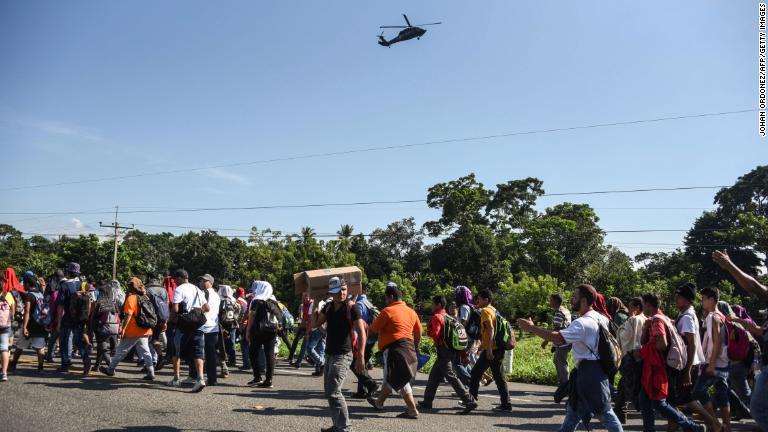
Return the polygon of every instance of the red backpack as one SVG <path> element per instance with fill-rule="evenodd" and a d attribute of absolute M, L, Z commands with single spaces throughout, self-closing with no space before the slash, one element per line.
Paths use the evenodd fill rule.
<path fill-rule="evenodd" d="M 727 336 L 727 350 L 728 358 L 733 361 L 743 361 L 749 356 L 750 342 L 747 333 L 741 325 L 731 322 L 729 317 L 726 317 L 724 324 L 726 328 Z"/>

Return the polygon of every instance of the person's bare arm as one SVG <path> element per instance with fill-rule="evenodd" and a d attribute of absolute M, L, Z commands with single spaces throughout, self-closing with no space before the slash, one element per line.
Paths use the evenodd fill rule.
<path fill-rule="evenodd" d="M 551 342 L 558 345 L 562 345 L 566 343 L 566 342 L 562 335 L 557 331 L 552 331 L 540 328 L 535 326 L 531 320 L 521 318 L 516 321 L 517 325 L 521 330 L 526 331 L 535 335 L 541 338 L 545 341 Z"/>
<path fill-rule="evenodd" d="M 667 343 L 666 338 L 661 335 L 657 335 L 655 338 L 655 348 L 660 352 L 666 352 L 668 347 L 668 341 Z"/>
<path fill-rule="evenodd" d="M 684 335 L 687 347 L 687 362 L 685 367 L 683 370 L 683 377 L 682 385 L 687 386 L 691 384 L 691 372 L 696 353 L 695 339 L 695 335 L 691 333 L 685 333 Z"/>
<path fill-rule="evenodd" d="M 254 309 L 254 311 L 249 311 L 248 322 L 246 329 L 246 339 L 250 341 L 251 337 L 251 331 L 255 317 L 256 313 Z"/>
<path fill-rule="evenodd" d="M 28 338 L 29 333 L 27 328 L 29 320 L 31 306 L 31 302 L 25 302 L 25 310 L 23 322 L 23 335 Z"/>
<path fill-rule="evenodd" d="M 357 354 L 355 357 L 355 370 L 360 374 L 365 368 L 365 350 L 367 338 L 366 333 L 364 322 L 361 318 L 354 321 L 355 332 L 356 331 L 358 335 L 357 346 Z"/>
<path fill-rule="evenodd" d="M 711 354 L 709 360 L 708 358 L 707 372 L 710 376 L 714 375 L 716 366 L 716 361 L 720 354 L 721 348 L 721 340 L 720 329 L 721 323 L 719 317 L 713 316 L 711 321 L 712 323 L 712 340 L 713 346 Z"/>
<path fill-rule="evenodd" d="M 738 318 L 733 318 L 732 321 L 740 324 L 755 337 L 760 338 L 762 337 L 764 332 L 762 328 L 751 322 Z"/>
<path fill-rule="evenodd" d="M 312 329 L 317 328 L 323 325 L 327 320 L 327 316 L 322 312 L 318 312 L 316 316 L 312 321 Z"/>
<path fill-rule="evenodd" d="M 768 287 L 762 284 L 753 277 L 747 274 L 740 269 L 733 263 L 725 250 L 721 251 L 717 250 L 712 254 L 713 261 L 730 274 L 744 290 L 764 301 L 768 301 Z"/>

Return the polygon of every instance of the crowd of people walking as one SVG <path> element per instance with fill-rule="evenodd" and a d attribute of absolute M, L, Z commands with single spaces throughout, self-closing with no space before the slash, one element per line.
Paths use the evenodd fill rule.
<path fill-rule="evenodd" d="M 156 373 L 169 365 L 173 370 L 170 387 L 190 386 L 195 394 L 229 376 L 231 368 L 238 367 L 236 346 L 240 345 L 240 369 L 253 371 L 248 385 L 267 389 L 275 387 L 276 352 L 285 343 L 290 366 L 299 369 L 308 361 L 322 382 L 332 424 L 322 431 L 348 431 L 353 428 L 342 388 L 350 370 L 357 380 L 357 391 L 352 397 L 365 399 L 374 410 L 382 410 L 392 394 L 399 394 L 406 407 L 398 417 L 417 420 L 422 412 L 432 410 L 438 386 L 447 382 L 457 400 L 457 409 L 462 415 L 478 409 L 479 386 L 495 383 L 501 401 L 493 410 L 509 414 L 513 410 L 503 361 L 516 346 L 514 326 L 542 339 L 542 350 L 550 346 L 559 386 L 554 395 L 557 402 L 567 399 L 561 431 L 573 431 L 597 417 L 608 431 L 622 431 L 629 411 L 640 411 L 644 431 L 653 431 L 657 413 L 668 421 L 670 428 L 688 431 L 730 431 L 732 418 L 752 417 L 762 430 L 768 431 L 768 319 L 759 324 L 742 306 L 722 302 L 718 288 L 684 284 L 674 289 L 675 316 L 661 308 L 659 293 L 647 293 L 633 299 L 606 298 L 592 286 L 584 283 L 571 290 L 569 303 L 560 293 L 551 295 L 552 322 L 541 326 L 524 317 L 510 323 L 494 306 L 493 290 L 483 289 L 474 294 L 465 286 L 456 287 L 453 298 L 434 296 L 424 325 L 420 316 L 405 303 L 403 293 L 396 283 L 386 285 L 383 304 L 375 305 L 364 292 L 351 294 L 344 278 L 331 277 L 327 292 L 315 298 L 304 292 L 295 317 L 277 297 L 270 282 L 256 280 L 246 289 L 217 283 L 209 273 L 199 276 L 193 285 L 186 270 L 130 278 L 123 287 L 119 281 L 97 282 L 83 275 L 79 265 L 73 262 L 46 279 L 26 270 L 18 279 L 14 268 L 7 268 L 0 279 L 0 336 L 1 382 L 9 379 L 24 352 L 35 353 L 37 370 L 59 358 L 59 372 L 69 372 L 75 359 L 81 359 L 83 376 L 97 370 L 110 377 L 126 362 L 133 361 L 144 370 L 143 380 L 156 381 Z M 736 267 L 724 251 L 716 251 L 712 257 L 745 291 L 768 306 L 768 288 Z M 424 330 L 434 346 L 434 358 L 422 399 L 417 401 L 412 387 L 424 355 L 419 351 Z M 376 361 L 384 368 L 381 383 L 369 374 Z"/>

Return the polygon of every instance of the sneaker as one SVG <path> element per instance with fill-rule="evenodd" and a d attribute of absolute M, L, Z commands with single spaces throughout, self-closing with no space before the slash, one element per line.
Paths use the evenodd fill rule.
<path fill-rule="evenodd" d="M 179 387 L 181 386 L 181 382 L 179 378 L 178 377 L 174 377 L 171 381 L 166 384 L 170 387 Z"/>
<path fill-rule="evenodd" d="M 148 374 L 143 377 L 142 376 L 142 380 L 147 381 L 154 381 L 155 379 L 155 375 L 151 374 Z"/>
<path fill-rule="evenodd" d="M 188 377 L 181 381 L 181 385 L 194 384 L 199 381 L 195 378 L 191 377 Z"/>
<path fill-rule="evenodd" d="M 198 393 L 202 391 L 205 387 L 206 385 L 204 381 L 200 380 L 196 380 L 194 385 L 191 391 L 193 393 Z"/>
<path fill-rule="evenodd" d="M 471 401 L 464 403 L 462 403 L 463 408 L 464 406 L 463 414 L 466 414 L 470 412 L 478 407 L 478 403 L 476 401 L 472 400 Z"/>
<path fill-rule="evenodd" d="M 328 428 L 321 428 L 321 432 L 335 432 L 338 430 L 333 426 L 332 426 Z"/>
<path fill-rule="evenodd" d="M 44 365 L 42 364 L 38 364 L 37 370 L 39 371 L 43 371 L 44 367 Z"/>
<path fill-rule="evenodd" d="M 274 387 L 272 382 L 270 381 L 263 381 L 263 382 L 257 385 L 257 387 L 262 388 L 272 388 Z"/>
<path fill-rule="evenodd" d="M 260 378 L 255 378 L 247 383 L 247 385 L 251 386 L 255 386 L 260 384 L 263 382 L 262 378 L 258 377 Z"/>
<path fill-rule="evenodd" d="M 491 410 L 498 412 L 510 412 L 512 411 L 512 407 L 511 404 L 504 404 L 496 406 Z"/>
<path fill-rule="evenodd" d="M 99 368 L 99 371 L 105 375 L 110 376 L 110 377 L 114 376 L 114 370 L 112 370 L 106 367 L 103 366 Z"/>
<path fill-rule="evenodd" d="M 159 359 L 156 366 L 155 365 L 155 370 L 156 372 L 162 370 L 163 368 L 166 364 L 167 363 L 165 358 L 164 357 Z"/>
<path fill-rule="evenodd" d="M 417 403 L 417 407 L 421 410 L 432 410 L 433 408 L 432 404 L 430 402 L 429 404 L 423 401 L 418 401 Z"/>
<path fill-rule="evenodd" d="M 0 374 L 0 382 L 4 382 L 8 381 L 7 374 Z"/>

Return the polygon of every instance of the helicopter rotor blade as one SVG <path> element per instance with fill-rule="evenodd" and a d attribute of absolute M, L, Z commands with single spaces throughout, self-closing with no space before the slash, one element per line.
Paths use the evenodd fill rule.
<path fill-rule="evenodd" d="M 441 22 L 435 22 L 433 23 L 428 23 L 422 24 L 418 24 L 417 27 L 429 25 L 438 25 L 443 23 Z"/>
<path fill-rule="evenodd" d="M 412 26 L 409 20 L 408 19 L 408 18 L 404 13 L 403 16 L 407 24 L 407 27 L 412 27 Z"/>
<path fill-rule="evenodd" d="M 405 26 L 382 26 L 378 27 L 383 29 L 386 28 L 408 28 Z"/>

